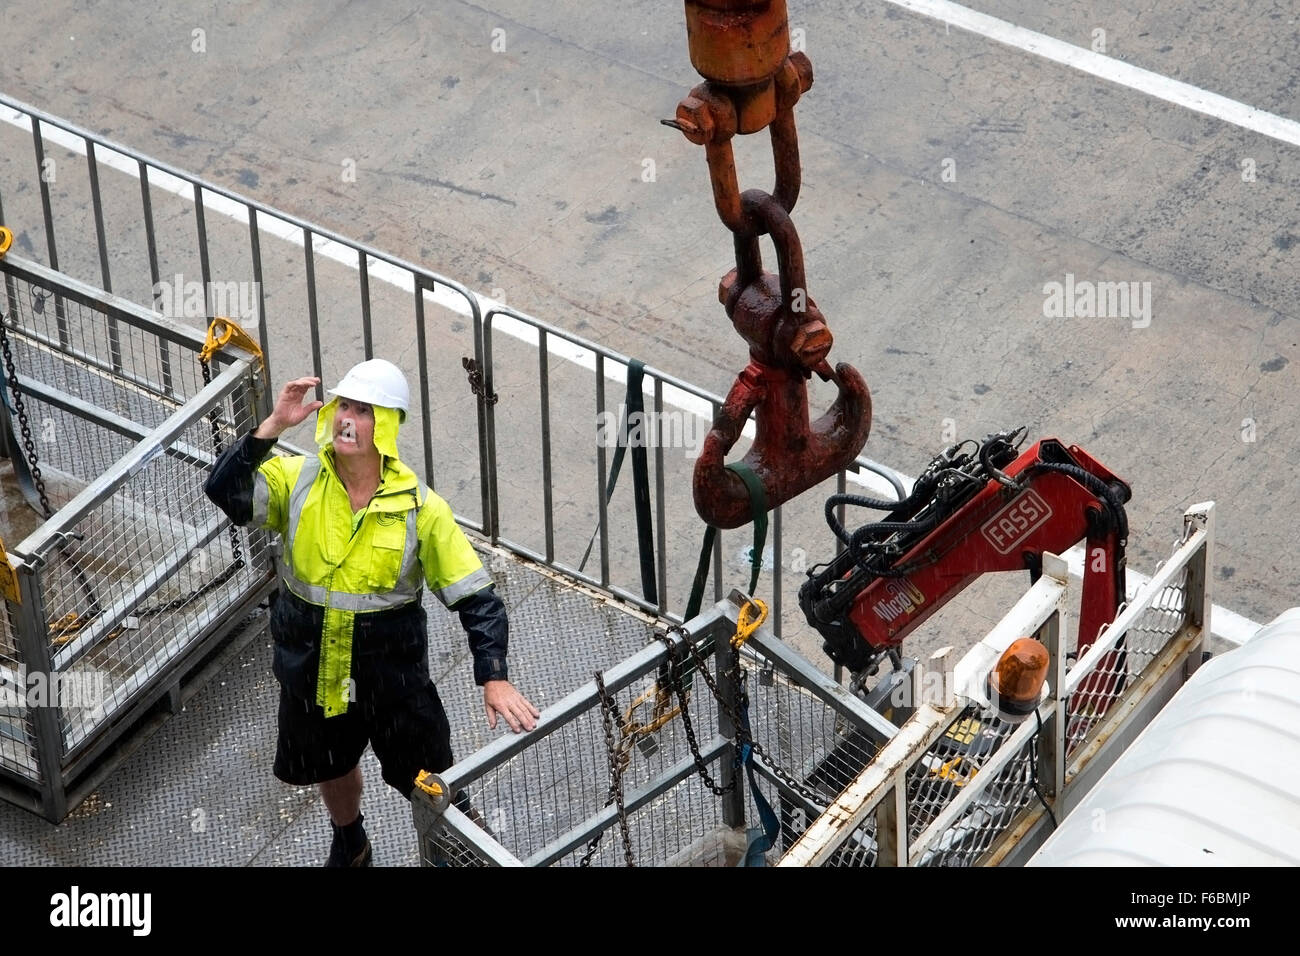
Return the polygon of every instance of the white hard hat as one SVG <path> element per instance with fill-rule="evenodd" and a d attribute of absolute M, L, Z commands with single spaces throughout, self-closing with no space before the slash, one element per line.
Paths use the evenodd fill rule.
<path fill-rule="evenodd" d="M 404 419 L 409 410 L 409 388 L 405 377 L 397 366 L 385 359 L 371 359 L 358 364 L 348 371 L 335 388 L 328 390 L 330 394 L 377 406 L 399 409 Z"/>

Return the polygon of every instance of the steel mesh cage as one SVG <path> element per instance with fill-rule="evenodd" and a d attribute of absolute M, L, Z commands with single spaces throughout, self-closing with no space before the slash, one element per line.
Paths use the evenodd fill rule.
<path fill-rule="evenodd" d="M 1157 591 L 1116 643 L 1116 647 L 1095 664 L 1078 691 L 1071 695 L 1067 703 L 1067 754 L 1073 754 L 1092 737 L 1112 704 L 1123 696 L 1129 687 L 1143 675 L 1149 665 L 1187 623 L 1187 586 L 1188 572 L 1186 566 L 1178 571 L 1171 582 Z"/>
<path fill-rule="evenodd" d="M 901 737 L 876 753 L 869 771 L 856 778 L 781 859 L 782 865 L 877 865 L 881 847 L 875 840 L 882 820 L 906 819 L 889 851 L 899 864 L 926 866 L 974 866 L 1020 859 L 1037 844 L 1021 842 L 1027 833 L 1042 831 L 1045 817 L 1073 805 L 1075 790 L 1088 788 L 1127 742 L 1110 731 L 1130 713 L 1119 704 L 1153 713 L 1168 685 L 1182 682 L 1206 635 L 1209 600 L 1206 583 L 1213 537 L 1213 505 L 1207 502 L 1186 512 L 1184 537 L 1153 578 L 1079 656 L 1068 653 L 1062 642 L 1062 611 L 1067 593 L 1064 563 L 1040 579 L 1009 614 L 957 664 L 959 693 L 948 692 L 939 705 L 928 701 L 900 728 Z M 1049 678 L 1036 709 L 1012 714 L 979 695 L 986 674 L 1017 635 L 1032 633 L 1048 650 Z"/>
<path fill-rule="evenodd" d="M 101 706 L 61 706 L 66 751 L 74 749 L 106 715 L 118 709 L 264 576 L 270 560 L 268 536 L 229 526 L 202 493 L 206 471 L 201 462 L 163 455 L 141 470 L 72 526 L 77 543 L 60 549 L 38 572 L 56 668 L 103 680 Z M 205 417 L 188 426 L 176 444 L 211 449 L 211 426 Z M 255 426 L 248 409 L 236 413 L 227 397 L 223 414 L 236 432 Z"/>
<path fill-rule="evenodd" d="M 432 814 L 425 808 L 414 813 L 423 861 L 430 865 L 476 865 L 488 861 L 537 865 L 620 865 L 655 866 L 735 866 L 745 855 L 747 829 L 760 826 L 753 791 L 739 759 L 746 749 L 736 745 L 751 739 L 756 785 L 780 819 L 781 831 L 768 857 L 778 855 L 839 790 L 840 782 L 865 764 L 871 751 L 864 728 L 845 716 L 848 695 L 810 677 L 812 667 L 768 637 L 754 637 L 732 667 L 719 665 L 717 650 L 735 630 L 734 607 L 725 602 L 693 623 L 690 633 L 717 689 L 716 693 L 692 663 L 685 723 L 678 695 L 656 696 L 656 687 L 676 687 L 666 675 L 667 648 L 656 642 L 601 673 L 609 703 L 605 703 L 593 680 L 544 713 L 538 728 L 526 741 L 492 745 L 445 772 L 450 790 L 462 793 L 462 813 Z M 628 833 L 626 847 L 612 794 L 611 751 L 618 763 Z M 735 719 L 748 720 L 749 735 L 732 733 Z M 743 684 L 749 705 L 742 709 L 738 690 Z"/>
<path fill-rule="evenodd" d="M 9 452 L 18 485 L 40 523 L 9 550 L 22 601 L 7 602 L 0 646 L 0 679 L 15 683 L 16 693 L 0 697 L 0 769 L 36 789 L 41 813 L 54 820 L 67 813 L 67 795 L 81 775 L 123 754 L 112 747 L 163 693 L 178 694 L 198 679 L 198 664 L 268 589 L 273 578 L 267 534 L 234 527 L 203 495 L 206 476 L 220 452 L 256 424 L 262 391 L 258 367 L 234 351 L 216 351 L 206 371 L 198 359 L 204 336 L 47 269 L 9 257 L 0 261 L 4 278 L 3 319 Z M 30 790 L 18 801 L 33 806 Z"/>
<path fill-rule="evenodd" d="M 17 643 L 17 634 L 8 604 L 0 603 L 0 771 L 16 775 L 24 780 L 39 783 L 41 779 L 35 730 L 26 700 L 26 668 L 22 663 L 21 651 Z"/>
<path fill-rule="evenodd" d="M 433 866 L 463 868 L 480 868 L 490 865 L 471 846 L 459 838 L 453 830 L 447 827 L 439 827 L 427 833 L 420 842 L 421 850 L 421 863 L 425 866 Z"/>
<path fill-rule="evenodd" d="M 591 706 L 529 748 L 492 767 L 464 788 L 472 808 L 467 818 L 522 861 L 547 852 L 549 847 L 611 805 L 611 773 L 605 708 L 596 700 Z M 692 811 L 692 807 L 706 807 L 708 792 L 696 776 L 687 778 L 640 809 L 628 812 L 632 857 L 642 863 L 663 863 L 717 824 L 716 815 Z M 626 794 L 648 786 L 690 754 L 690 745 L 680 715 L 630 745 L 618 724 L 626 725 L 628 716 L 644 724 L 653 713 L 653 699 L 634 709 L 633 703 L 653 689 L 658 675 L 652 673 L 609 695 L 621 720 L 609 719 L 610 728 L 625 758 L 620 784 Z M 688 711 L 697 740 L 708 741 L 717 735 L 717 714 L 703 682 L 697 678 L 688 694 Z M 616 824 L 602 837 L 593 852 L 592 865 L 612 865 L 623 860 L 621 837 Z M 557 865 L 576 865 L 586 856 L 587 842 L 552 861 Z M 455 865 L 457 838 L 449 833 L 444 865 Z M 674 696 L 672 710 L 680 705 Z"/>
<path fill-rule="evenodd" d="M 779 856 L 804 833 L 808 822 L 823 812 L 828 804 L 867 766 L 878 747 L 869 732 L 829 706 L 820 698 L 769 663 L 757 659 L 749 667 L 750 714 L 754 741 L 799 783 L 797 788 L 765 769 L 759 778 L 759 787 L 778 816 L 779 837 L 774 848 Z M 759 817 L 751 796 L 749 820 L 757 821 Z M 874 853 L 874 840 L 867 841 Z"/>
<path fill-rule="evenodd" d="M 1023 809 L 1038 799 L 1035 785 L 1038 754 L 1036 737 L 1020 747 L 1005 766 L 996 772 L 992 782 L 983 788 L 977 799 L 972 800 L 964 813 L 932 844 L 924 851 L 916 862 L 917 866 L 975 866 L 999 836 L 1009 828 Z M 998 744 L 1005 743 L 1011 732 L 1011 728 L 994 721 Z"/>

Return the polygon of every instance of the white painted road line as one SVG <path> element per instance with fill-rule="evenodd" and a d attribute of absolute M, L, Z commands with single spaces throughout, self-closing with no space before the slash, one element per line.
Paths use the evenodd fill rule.
<path fill-rule="evenodd" d="M 1300 123 L 1113 58 L 1018 26 L 995 17 L 974 11 L 948 0 L 882 0 L 888 3 L 943 22 L 947 24 L 1185 108 L 1286 143 L 1300 146 Z"/>

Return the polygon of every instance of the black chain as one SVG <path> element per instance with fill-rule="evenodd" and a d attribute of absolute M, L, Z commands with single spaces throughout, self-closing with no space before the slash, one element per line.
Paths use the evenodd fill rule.
<path fill-rule="evenodd" d="M 622 776 L 630 758 L 628 747 L 631 738 L 624 737 L 617 746 L 614 740 L 614 727 L 622 723 L 614 700 L 605 687 L 601 673 L 596 671 L 595 681 L 602 706 L 602 716 L 611 783 L 604 806 L 616 803 L 626 866 L 634 867 L 629 829 L 626 814 L 622 784 Z M 603 829 L 594 836 L 578 866 L 585 868 L 589 866 L 603 835 Z"/>
<path fill-rule="evenodd" d="M 677 648 L 669 635 L 675 633 L 681 637 L 680 644 L 686 648 L 697 670 L 713 695 L 731 721 L 736 733 L 736 742 L 742 747 L 748 745 L 754 754 L 761 758 L 774 775 L 792 791 L 819 805 L 826 803 L 826 796 L 796 779 L 776 762 L 754 738 L 747 720 L 742 719 L 739 708 L 724 699 L 688 631 L 679 625 L 659 636 L 668 649 L 670 678 L 679 697 L 683 719 L 696 763 L 706 784 L 719 796 L 735 786 L 735 781 L 727 788 L 719 790 L 703 768 L 703 761 L 691 730 L 686 699 L 683 692 Z M 741 671 L 738 653 L 725 675 L 735 683 L 742 701 L 748 696 L 744 686 L 745 678 Z"/>
<path fill-rule="evenodd" d="M 462 361 L 463 367 L 466 371 L 472 393 L 484 399 L 489 406 L 497 404 L 499 397 L 497 393 L 486 394 L 482 371 L 476 360 L 467 356 L 463 356 Z"/>
<path fill-rule="evenodd" d="M 667 678 L 670 688 L 677 696 L 684 729 L 697 770 L 704 783 L 715 796 L 724 796 L 737 787 L 739 773 L 727 786 L 719 785 L 710 773 L 699 746 L 688 704 L 688 692 L 682 674 L 684 658 L 679 646 L 684 646 L 695 668 L 735 728 L 737 745 L 748 747 L 791 792 L 798 794 L 815 805 L 825 805 L 827 796 L 799 781 L 775 762 L 761 745 L 755 741 L 747 721 L 742 718 L 739 707 L 725 700 L 689 632 L 681 625 L 659 635 L 667 650 Z M 619 742 L 615 741 L 614 732 L 616 727 L 622 728 L 623 722 L 613 698 L 606 690 L 601 673 L 595 672 L 595 681 L 601 705 L 602 719 L 611 782 L 604 805 L 616 804 L 627 867 L 634 866 L 621 778 L 630 760 L 631 737 L 625 734 Z M 725 674 L 736 684 L 743 702 L 747 698 L 738 654 Z M 591 839 L 579 866 L 588 867 L 603 836 L 603 830 Z M 674 643 L 671 634 L 678 634 L 682 640 Z"/>
<path fill-rule="evenodd" d="M 29 470 L 38 494 L 45 518 L 51 517 L 53 513 L 43 480 L 24 402 L 17 380 L 17 374 L 4 317 L 0 315 L 0 348 L 3 352 L 7 375 L 20 428 L 22 441 L 27 457 Z"/>
<path fill-rule="evenodd" d="M 38 458 L 22 393 L 17 380 L 17 374 L 4 315 L 0 315 L 0 349 L 3 353 L 9 385 L 12 392 L 14 408 L 17 413 L 22 440 L 29 469 L 45 518 L 50 518 L 54 513 L 48 497 Z M 85 570 L 77 560 L 77 555 L 66 546 L 69 540 L 81 540 L 82 535 L 71 535 L 61 539 L 60 547 L 65 553 L 80 586 L 88 599 L 88 610 L 90 615 L 97 615 L 102 609 Z M 43 312 L 44 295 L 38 296 L 39 287 L 31 286 L 34 311 Z"/>
<path fill-rule="evenodd" d="M 732 782 L 724 786 L 716 783 L 709 771 L 698 744 L 688 706 L 688 691 L 685 687 L 681 672 L 681 660 L 674 652 L 674 646 L 666 632 L 661 638 L 668 648 L 668 674 L 669 686 L 677 696 L 684 729 L 697 771 L 705 784 L 715 796 L 722 796 L 733 791 L 737 784 L 737 778 L 733 777 Z M 683 629 L 682 633 L 688 644 L 689 640 Z M 705 677 L 712 689 L 711 678 Z"/>

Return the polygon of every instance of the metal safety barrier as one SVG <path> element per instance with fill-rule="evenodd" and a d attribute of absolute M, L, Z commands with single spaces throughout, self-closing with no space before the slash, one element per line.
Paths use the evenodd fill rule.
<path fill-rule="evenodd" d="M 0 622 L 0 796 L 59 821 L 129 752 L 132 736 L 177 711 L 204 680 L 216 656 L 269 592 L 274 580 L 268 537 L 264 532 L 235 528 L 206 500 L 202 486 L 217 455 L 259 420 L 264 391 L 253 358 L 232 348 L 217 351 L 205 372 L 199 361 L 204 335 L 11 253 L 0 260 L 4 286 L 2 330 L 7 362 L 3 430 L 20 492 L 32 506 L 30 533 L 6 549 L 12 582 Z M 11 494 L 7 516 L 13 527 L 25 506 Z"/>
<path fill-rule="evenodd" d="M 452 279 L 241 195 L 0 94 L 0 198 L 0 218 L 26 241 L 21 253 L 120 294 L 184 321 L 237 311 L 217 308 L 229 299 L 252 304 L 250 327 L 259 341 L 272 384 L 309 371 L 330 383 L 354 362 L 380 354 L 401 366 L 421 398 L 399 436 L 400 455 L 449 500 L 461 524 L 484 534 L 491 542 L 673 621 L 681 621 L 703 527 L 689 504 L 689 461 L 664 459 L 662 432 L 654 432 L 652 473 L 657 574 L 657 600 L 648 600 L 624 523 L 632 478 L 621 479 L 618 502 L 607 502 L 611 429 L 600 424 L 602 412 L 618 418 L 618 400 L 605 391 L 626 381 L 630 358 L 514 310 L 496 305 Z M 649 429 L 668 423 L 706 429 L 723 398 L 649 367 L 645 376 Z M 772 512 L 774 627 L 782 635 L 783 535 L 803 541 L 825 539 L 819 501 L 805 512 L 779 508 Z M 891 469 L 864 457 L 837 475 L 834 491 L 869 479 L 874 495 L 906 496 L 904 481 Z M 724 537 L 719 536 L 713 554 L 714 600 L 724 596 Z M 527 346 L 527 381 L 519 384 L 505 341 Z M 178 279 L 195 275 L 193 308 L 178 309 Z M 590 571 L 578 559 L 594 530 L 597 541 Z"/>
<path fill-rule="evenodd" d="M 758 790 L 777 811 L 785 829 L 819 813 L 874 749 L 897 731 L 889 721 L 776 639 L 766 626 L 753 633 L 739 655 L 730 644 L 744 596 L 734 591 L 729 598 L 599 676 L 545 710 L 532 733 L 505 736 L 442 773 L 438 790 L 458 799 L 444 802 L 430 789 L 417 788 L 412 803 L 422 862 L 438 866 L 540 866 L 601 865 L 734 865 L 745 853 L 744 823 L 758 821 L 752 792 L 738 764 L 739 744 L 752 741 Z M 712 667 L 717 694 L 698 671 L 690 678 L 685 712 L 676 693 L 661 699 L 656 693 L 676 686 L 666 670 L 670 647 L 685 669 Z M 696 648 L 699 660 L 685 651 L 688 642 Z M 736 729 L 748 720 L 748 735 Z"/>
<path fill-rule="evenodd" d="M 891 741 L 781 859 L 780 866 L 865 865 L 965 866 L 1023 864 L 1045 837 L 1050 825 L 1072 810 L 1106 770 L 1199 665 L 1210 627 L 1209 569 L 1213 542 L 1213 504 L 1208 502 L 1186 511 L 1183 538 L 1172 555 L 1080 659 L 1070 662 L 1062 641 L 1069 578 L 1063 560 L 1045 561 L 1043 576 L 989 635 L 956 665 L 947 697 L 937 700 L 938 687 L 914 689 L 922 705 Z M 982 701 L 971 697 L 1010 640 L 1034 634 L 1049 650 L 1048 694 L 1035 713 L 1021 723 L 1009 726 Z"/>
<path fill-rule="evenodd" d="M 643 414 L 629 413 L 625 392 L 632 358 L 507 307 L 493 307 L 484 314 L 485 385 L 489 396 L 500 379 L 519 367 L 508 355 L 503 358 L 502 343 L 522 343 L 536 363 L 536 389 L 515 388 L 510 408 L 494 401 L 487 406 L 489 494 L 498 504 L 490 530 L 493 542 L 660 616 L 680 622 L 697 559 L 702 525 L 691 510 L 678 508 L 678 534 L 669 537 L 669 496 L 684 504 L 689 497 L 692 443 L 696 452 L 724 399 L 647 364 L 642 370 Z M 645 599 L 636 552 L 638 532 L 631 516 L 631 467 L 623 465 L 618 505 L 610 497 L 611 460 L 620 441 L 625 446 L 640 441 L 647 449 L 655 561 L 656 600 Z M 784 545 L 786 506 L 771 509 L 772 549 L 777 558 L 763 563 L 771 571 L 772 623 L 775 636 L 783 637 Z M 905 498 L 907 489 L 897 472 L 864 457 L 837 475 L 835 490 L 844 494 L 849 481 L 872 477 L 880 486 L 876 493 Z M 712 554 L 713 600 L 721 600 L 727 589 L 723 571 L 723 537 L 716 537 Z M 571 514 L 579 501 L 592 510 L 591 519 L 564 524 L 556 518 L 558 506 Z M 823 538 L 820 500 L 801 517 L 816 528 L 799 538 Z M 519 467 L 525 457 L 537 468 L 522 485 L 505 463 Z M 500 459 L 498 432 L 509 421 L 508 456 Z M 591 545 L 592 570 L 587 570 L 575 558 Z M 565 561 L 556 540 L 566 538 L 572 560 Z M 750 530 L 736 532 L 743 543 L 750 543 Z M 589 416 L 573 422 L 574 408 Z M 681 521 L 680 510 L 691 511 L 688 520 Z"/>
<path fill-rule="evenodd" d="M 28 258 L 43 255 L 49 266 L 144 304 L 181 322 L 222 314 L 238 319 L 258 340 L 270 383 L 310 373 L 322 378 L 316 397 L 355 362 L 380 354 L 402 367 L 420 400 L 409 416 L 399 444 L 402 455 L 432 486 L 464 458 L 466 416 L 446 414 L 447 369 L 454 369 L 464 389 L 460 349 L 468 360 L 481 366 L 481 314 L 477 297 L 458 282 L 198 177 L 0 94 L 0 172 L 0 220 L 19 236 L 15 246 Z M 450 485 L 472 480 L 480 490 L 481 516 L 458 511 L 458 521 L 482 532 L 491 513 L 485 472 L 450 474 Z M 471 327 L 450 346 L 429 341 L 434 332 L 449 334 L 453 316 L 469 318 Z M 478 461 L 486 459 L 483 403 L 470 403 L 470 416 L 477 411 Z M 441 308 L 449 319 L 435 323 L 428 314 Z M 464 508 L 462 495 L 452 501 Z"/>

